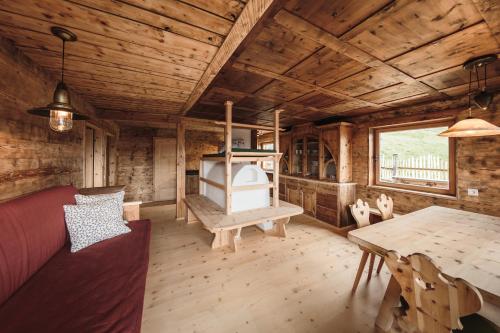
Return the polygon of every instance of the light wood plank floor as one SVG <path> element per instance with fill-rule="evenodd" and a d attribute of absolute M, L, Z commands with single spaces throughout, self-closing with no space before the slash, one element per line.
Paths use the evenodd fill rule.
<path fill-rule="evenodd" d="M 238 253 L 221 250 L 210 250 L 211 235 L 198 224 L 187 225 L 175 221 L 175 206 L 158 206 L 145 208 L 141 212 L 141 218 L 150 218 L 153 222 L 150 264 L 147 282 L 143 321 L 143 332 L 333 332 L 372 332 L 375 317 L 389 278 L 389 273 L 385 266 L 380 276 L 375 274 L 367 285 L 365 274 L 354 297 L 350 292 L 361 253 L 356 245 L 324 228 L 313 220 L 304 215 L 293 218 L 287 227 L 288 237 L 284 239 L 266 236 L 254 227 L 245 228 L 242 233 L 242 243 Z"/>

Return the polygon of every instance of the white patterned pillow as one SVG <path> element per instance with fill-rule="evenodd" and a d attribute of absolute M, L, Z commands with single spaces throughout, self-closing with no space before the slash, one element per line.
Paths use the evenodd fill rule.
<path fill-rule="evenodd" d="M 113 211 L 116 210 L 116 202 L 112 200 L 108 200 L 101 202 L 92 204 L 70 205 L 64 205 L 65 217 L 66 223 L 70 238 L 71 244 L 71 252 L 76 252 L 93 244 L 131 231 L 121 220 L 117 221 Z"/>
<path fill-rule="evenodd" d="M 116 220 L 126 224 L 128 222 L 125 220 L 123 220 L 123 204 L 125 191 L 122 191 L 114 193 L 109 194 L 93 195 L 86 195 L 76 194 L 75 198 L 77 205 L 86 204 L 91 204 L 98 203 L 106 201 L 111 200 L 115 202 L 115 207 L 110 213 L 114 216 Z"/>

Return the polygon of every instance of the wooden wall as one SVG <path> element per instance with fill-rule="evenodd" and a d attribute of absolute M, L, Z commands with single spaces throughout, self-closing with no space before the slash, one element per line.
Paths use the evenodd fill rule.
<path fill-rule="evenodd" d="M 132 127 L 122 127 L 120 131 L 120 138 L 117 144 L 118 158 L 118 184 L 126 185 L 126 200 L 140 200 L 145 202 L 153 200 L 153 137 L 176 137 L 176 129 L 163 129 Z M 223 133 L 192 130 L 186 130 L 186 170 L 198 170 L 200 157 L 204 154 L 217 152 L 219 143 L 223 143 Z"/>
<path fill-rule="evenodd" d="M 429 196 L 393 190 L 380 189 L 368 186 L 368 135 L 370 126 L 377 125 L 395 124 L 403 122 L 437 118 L 456 114 L 456 110 L 464 110 L 462 101 L 456 101 L 455 105 L 451 105 L 447 108 L 445 103 L 432 104 L 428 106 L 410 108 L 389 112 L 382 112 L 352 120 L 357 122 L 353 137 L 353 181 L 357 183 L 357 196 L 368 201 L 370 205 L 375 205 L 375 200 L 381 193 L 385 193 L 394 198 L 394 210 L 401 213 L 406 213 L 432 205 L 438 205 L 499 216 L 498 203 L 500 199 L 500 136 L 458 139 L 456 148 L 457 162 L 457 198 L 448 198 L 440 196 Z M 473 115 L 478 116 L 497 125 L 500 125 L 500 97 L 498 93 L 490 110 L 480 113 L 476 109 Z M 467 197 L 467 188 L 479 188 L 479 197 Z M 461 120 L 466 116 L 466 112 L 459 112 L 458 116 Z"/>
<path fill-rule="evenodd" d="M 73 184 L 79 188 L 83 183 L 83 135 L 84 125 L 76 122 L 74 128 L 70 133 L 62 134 L 51 131 L 48 124 L 48 119 L 29 115 L 26 110 L 33 107 L 49 104 L 56 84 L 55 80 L 34 64 L 7 40 L 0 38 L 0 201 L 15 197 L 41 189 L 57 185 Z M 95 114 L 93 107 L 86 103 L 76 95 L 72 94 L 72 102 L 81 112 L 91 115 Z"/>

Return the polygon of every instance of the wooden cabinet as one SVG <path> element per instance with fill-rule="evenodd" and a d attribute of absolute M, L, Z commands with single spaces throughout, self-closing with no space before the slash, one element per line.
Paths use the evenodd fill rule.
<path fill-rule="evenodd" d="M 280 145 L 283 155 L 280 162 L 280 174 L 314 179 L 327 180 L 334 182 L 345 183 L 352 181 L 352 141 L 352 124 L 344 122 L 340 122 L 317 126 L 311 123 L 295 126 L 288 132 L 280 134 Z"/>
<path fill-rule="evenodd" d="M 304 213 L 329 224 L 339 230 L 355 223 L 349 211 L 349 205 L 355 202 L 355 183 L 337 183 L 303 178 L 291 176 L 280 175 L 280 198 L 291 203 L 303 207 Z"/>

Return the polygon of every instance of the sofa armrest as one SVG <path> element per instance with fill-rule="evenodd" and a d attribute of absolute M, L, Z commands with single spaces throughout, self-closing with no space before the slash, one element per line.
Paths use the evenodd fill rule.
<path fill-rule="evenodd" d="M 140 204 L 142 204 L 142 201 L 134 201 L 132 202 L 124 202 L 123 205 L 123 218 L 128 221 L 140 220 Z"/>

